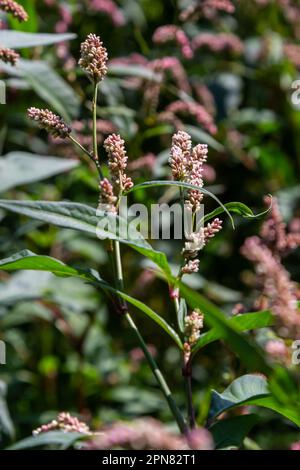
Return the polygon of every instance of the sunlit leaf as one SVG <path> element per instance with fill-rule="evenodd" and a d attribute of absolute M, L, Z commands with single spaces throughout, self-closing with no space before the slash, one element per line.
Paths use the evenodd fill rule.
<path fill-rule="evenodd" d="M 12 152 L 3 157 L 0 158 L 0 193 L 20 185 L 27 184 L 42 180 L 75 168 L 80 163 L 76 160 L 72 160 L 48 156 L 31 154 L 26 152 Z"/>
<path fill-rule="evenodd" d="M 141 235 L 133 239 L 122 237 L 120 233 L 111 231 L 108 226 L 105 230 L 98 225 L 104 217 L 107 221 L 107 215 L 100 216 L 94 208 L 83 204 L 67 202 L 27 201 L 18 201 L 0 200 L 0 207 L 4 209 L 24 215 L 56 226 L 75 230 L 93 235 L 95 237 L 100 236 L 104 239 L 116 240 L 121 242 L 130 246 L 141 254 L 145 256 L 162 269 L 167 276 L 171 276 L 170 268 L 166 257 L 164 253 L 154 250 L 145 240 Z M 114 217 L 120 222 L 120 220 L 116 215 Z M 119 226 L 123 224 L 119 223 Z"/>

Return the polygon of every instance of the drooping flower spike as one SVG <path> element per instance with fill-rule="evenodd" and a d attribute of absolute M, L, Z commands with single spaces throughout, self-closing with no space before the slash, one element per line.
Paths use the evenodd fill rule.
<path fill-rule="evenodd" d="M 11 49 L 5 48 L 0 47 L 0 60 L 6 63 L 11 65 L 15 65 L 19 59 L 19 57 L 20 57 L 18 53 Z"/>
<path fill-rule="evenodd" d="M 28 109 L 28 117 L 33 120 L 37 122 L 40 128 L 44 129 L 55 138 L 59 137 L 63 139 L 69 136 L 71 132 L 71 127 L 65 123 L 65 121 L 59 116 L 47 109 L 40 109 L 32 107 Z"/>

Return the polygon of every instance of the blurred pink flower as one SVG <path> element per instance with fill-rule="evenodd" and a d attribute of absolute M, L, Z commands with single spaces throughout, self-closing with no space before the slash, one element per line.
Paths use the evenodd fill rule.
<path fill-rule="evenodd" d="M 192 42 L 192 46 L 194 50 L 202 48 L 206 48 L 214 52 L 230 52 L 236 54 L 243 54 L 244 48 L 242 41 L 235 35 L 230 33 L 218 33 L 220 34 L 212 33 L 201 33 L 193 38 Z"/>
<path fill-rule="evenodd" d="M 187 59 L 191 59 L 193 56 L 193 51 L 189 40 L 185 33 L 182 29 L 175 25 L 164 25 L 157 28 L 153 35 L 153 42 L 157 44 L 163 44 L 174 41 L 180 48 L 182 55 Z"/>

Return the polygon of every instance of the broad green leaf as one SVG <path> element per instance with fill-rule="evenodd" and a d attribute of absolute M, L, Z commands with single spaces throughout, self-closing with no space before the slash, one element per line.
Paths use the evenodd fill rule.
<path fill-rule="evenodd" d="M 97 215 L 96 209 L 86 205 L 77 203 L 65 202 L 27 201 L 0 200 L 0 208 L 21 214 L 56 226 L 75 230 L 91 234 L 95 237 L 100 236 L 104 239 L 116 240 L 128 245 L 158 265 L 169 278 L 171 274 L 167 259 L 164 253 L 154 250 L 142 237 L 133 239 L 123 238 L 118 234 L 106 229 L 98 228 L 105 215 Z M 114 216 L 119 223 L 121 218 Z"/>
<path fill-rule="evenodd" d="M 72 446 L 77 441 L 87 437 L 83 434 L 74 432 L 52 431 L 42 433 L 36 436 L 32 436 L 24 439 L 11 446 L 6 449 L 9 450 L 14 450 L 33 449 L 38 447 L 53 446 L 60 446 L 61 450 L 66 449 Z"/>
<path fill-rule="evenodd" d="M 240 358 L 243 363 L 251 370 L 262 372 L 266 374 L 270 373 L 272 369 L 267 363 L 261 350 L 239 331 L 236 325 L 230 323 L 230 321 L 222 311 L 208 300 L 182 283 L 180 283 L 180 289 L 181 293 L 191 308 L 199 308 L 204 314 L 206 323 L 217 330 L 220 336 L 226 343 Z"/>
<path fill-rule="evenodd" d="M 80 101 L 73 89 L 46 61 L 32 61 L 20 60 L 16 66 L 22 73 L 24 77 L 34 90 L 49 106 L 66 120 L 69 121 L 73 118 L 77 118 L 79 111 Z"/>
<path fill-rule="evenodd" d="M 24 49 L 22 48 L 41 46 L 49 45 L 65 41 L 71 40 L 76 38 L 76 34 L 69 33 L 61 34 L 35 34 L 24 32 L 9 30 L 0 30 L 0 44 L 4 47 L 16 49 Z"/>
<path fill-rule="evenodd" d="M 0 158 L 0 192 L 6 191 L 19 185 L 28 184 L 44 179 L 75 168 L 79 162 L 75 160 L 64 159 L 50 156 L 38 155 L 25 152 L 12 152 L 3 157 Z"/>
<path fill-rule="evenodd" d="M 268 327 L 274 325 L 274 317 L 270 311 L 266 310 L 252 313 L 247 313 L 235 316 L 230 319 L 229 323 L 239 331 L 250 331 L 255 329 Z M 193 356 L 201 349 L 207 345 L 222 338 L 222 334 L 217 328 L 213 328 L 202 335 L 196 344 L 193 349 Z"/>
<path fill-rule="evenodd" d="M 9 22 L 10 29 L 17 31 L 24 31 L 34 33 L 38 31 L 39 25 L 39 20 L 36 7 L 37 0 L 22 0 L 22 4 L 28 14 L 28 20 L 25 22 L 20 22 L 15 18 L 10 15 L 9 14 L 7 18 Z"/>
<path fill-rule="evenodd" d="M 187 314 L 187 306 L 186 302 L 184 298 L 181 298 L 179 303 L 178 320 L 178 324 L 180 328 L 180 331 L 183 333 L 185 329 L 185 318 Z"/>
<path fill-rule="evenodd" d="M 219 200 L 217 196 L 204 188 L 200 188 L 192 184 L 178 181 L 149 181 L 138 184 L 134 186 L 125 193 L 128 194 L 137 190 L 142 189 L 146 189 L 154 187 L 171 186 L 182 187 L 187 189 L 191 189 L 199 191 L 209 196 L 214 199 L 228 216 L 230 218 L 233 228 L 234 224 L 233 219 L 230 213 L 223 203 Z"/>
<path fill-rule="evenodd" d="M 252 414 L 247 414 L 249 415 L 237 416 L 232 418 L 219 420 L 209 428 L 210 433 L 211 432 L 215 442 L 216 449 L 235 448 L 239 448 L 253 427 L 258 423 L 259 419 L 258 415 Z"/>
<path fill-rule="evenodd" d="M 287 405 L 281 405 L 271 393 L 267 381 L 263 376 L 248 374 L 234 380 L 223 393 L 213 392 L 210 412 L 209 417 L 213 419 L 225 411 L 238 406 L 245 405 L 251 405 L 264 407 L 273 410 L 287 418 L 299 426 L 300 426 L 300 415 L 298 409 Z"/>
<path fill-rule="evenodd" d="M 182 344 L 180 338 L 173 328 L 162 318 L 146 305 L 142 302 L 126 294 L 119 290 L 115 289 L 100 278 L 96 272 L 87 272 L 70 267 L 57 259 L 46 256 L 39 256 L 27 250 L 24 250 L 10 257 L 0 261 L 0 270 L 10 271 L 23 270 L 46 271 L 51 272 L 57 276 L 64 277 L 76 277 L 90 282 L 94 285 L 98 286 L 107 291 L 114 293 L 128 302 L 144 313 L 155 322 L 170 335 L 177 345 L 182 349 Z"/>

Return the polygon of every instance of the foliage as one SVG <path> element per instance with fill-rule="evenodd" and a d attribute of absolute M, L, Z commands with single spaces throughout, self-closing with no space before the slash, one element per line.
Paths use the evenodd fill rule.
<path fill-rule="evenodd" d="M 291 97 L 299 66 L 299 32 L 294 17 L 300 14 L 300 7 L 289 2 L 235 0 L 235 11 L 220 11 L 208 6 L 199 13 L 198 2 L 153 0 L 107 1 L 107 9 L 97 8 L 97 2 L 67 2 L 21 2 L 30 14 L 27 22 L 21 23 L 7 14 L 7 28 L 0 31 L 0 48 L 13 49 L 22 56 L 14 63 L 0 62 L 0 75 L 6 86 L 7 105 L 0 105 L 0 221 L 0 338 L 6 344 L 6 364 L 0 364 L 0 436 L 2 449 L 65 448 L 101 444 L 74 428 L 54 428 L 31 437 L 32 430 L 54 419 L 63 409 L 83 418 L 94 431 L 126 420 L 134 426 L 137 418 L 149 416 L 178 428 L 184 436 L 178 445 L 193 447 L 192 432 L 203 432 L 196 448 L 234 449 L 257 448 L 287 448 L 300 439 L 299 375 L 292 361 L 293 343 L 298 334 L 299 264 L 300 227 L 299 212 L 299 112 Z M 181 256 L 190 240 L 147 240 L 143 236 L 127 238 L 120 233 L 98 228 L 107 215 L 107 210 L 96 210 L 99 201 L 107 203 L 113 220 L 123 221 L 117 205 L 125 195 L 131 203 L 152 204 L 205 198 L 205 213 L 202 220 L 208 232 L 215 222 L 217 226 L 196 256 Z M 257 243 L 270 251 L 280 281 L 284 275 L 292 294 L 295 332 L 292 336 L 282 308 L 286 285 L 279 285 L 270 293 L 271 275 L 265 276 L 263 262 L 254 270 L 242 245 L 256 233 Z M 202 166 L 187 177 L 175 178 L 174 140 L 179 130 L 191 136 L 196 153 L 198 143 L 208 144 L 209 160 L 206 164 L 205 147 L 198 148 Z M 112 135 L 121 134 L 129 157 L 121 152 L 118 163 L 126 174 L 114 175 L 111 153 Z M 81 43 L 103 52 L 96 36 L 85 38 L 92 32 L 100 36 L 109 54 L 89 64 L 82 44 L 80 68 L 78 64 Z M 277 249 L 281 232 L 291 242 L 285 253 Z M 47 107 L 60 116 L 46 114 L 47 125 L 38 110 Z M 273 195 L 275 200 L 263 205 L 263 196 Z M 187 265 L 193 274 L 182 276 Z"/>

